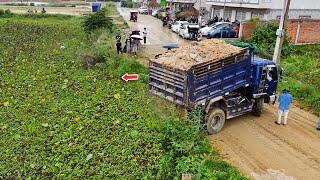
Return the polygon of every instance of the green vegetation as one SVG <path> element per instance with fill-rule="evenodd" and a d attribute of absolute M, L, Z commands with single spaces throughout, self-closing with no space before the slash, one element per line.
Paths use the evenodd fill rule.
<path fill-rule="evenodd" d="M 69 16 L 55 15 L 14 15 L 7 18 L 0 18 L 0 96 L 0 177 L 21 179 L 28 178 L 48 179 L 54 177 L 59 179 L 72 178 L 142 179 L 180 179 L 182 173 L 192 173 L 195 179 L 246 179 L 235 168 L 224 162 L 219 154 L 213 150 L 207 140 L 200 124 L 201 116 L 198 111 L 191 112 L 187 118 L 181 119 L 177 118 L 174 107 L 170 104 L 148 93 L 148 70 L 136 61 L 127 59 L 123 56 L 116 55 L 114 45 L 115 32 L 107 29 L 100 29 L 92 30 L 92 36 L 88 37 L 82 27 L 83 19 Z M 126 83 L 119 78 L 126 72 L 131 73 L 140 73 L 140 81 Z M 88 57 L 97 60 L 89 67 L 83 67 L 83 63 Z"/>
<path fill-rule="evenodd" d="M 111 31 L 113 26 L 111 18 L 107 17 L 106 16 L 106 9 L 104 9 L 100 11 L 99 12 L 88 15 L 88 17 L 86 17 L 83 24 L 84 30 L 88 33 L 96 29 L 103 28 L 105 28 Z"/>
<path fill-rule="evenodd" d="M 8 9 L 5 10 L 1 9 L 0 10 L 0 18 L 3 17 L 1 18 L 6 17 L 10 17 L 12 14 L 10 10 Z"/>
<path fill-rule="evenodd" d="M 257 27 L 254 31 L 249 41 L 250 42 L 256 45 L 259 49 L 260 56 L 261 55 L 270 58 L 272 58 L 276 41 L 276 32 L 278 28 L 278 24 L 274 22 L 269 22 L 264 24 Z M 289 38 L 286 36 L 284 40 L 283 45 L 282 57 L 288 57 L 293 51 L 294 53 L 294 46 L 290 45 L 289 42 Z"/>
<path fill-rule="evenodd" d="M 285 71 L 284 81 L 281 83 L 280 88 L 289 87 L 293 94 L 295 99 L 299 101 L 304 106 L 316 110 L 320 110 L 320 66 L 319 62 L 320 56 L 320 45 L 305 45 L 296 47 L 296 52 L 292 54 L 287 58 L 282 60 L 282 66 L 284 67 Z"/>
<path fill-rule="evenodd" d="M 283 47 L 281 64 L 285 70 L 284 81 L 280 83 L 279 90 L 286 88 L 290 88 L 296 100 L 300 102 L 303 107 L 307 107 L 316 110 L 320 109 L 320 105 L 319 101 L 320 95 L 320 67 L 319 63 L 320 53 L 318 53 L 320 49 L 320 45 L 314 45 L 294 46 L 289 44 L 289 39 L 286 37 L 284 41 Z M 249 41 L 256 45 L 259 49 L 259 55 L 270 59 L 272 58 L 272 53 L 273 53 L 276 40 L 276 30 L 278 29 L 278 25 L 274 22 L 270 22 L 256 28 L 252 36 Z"/>

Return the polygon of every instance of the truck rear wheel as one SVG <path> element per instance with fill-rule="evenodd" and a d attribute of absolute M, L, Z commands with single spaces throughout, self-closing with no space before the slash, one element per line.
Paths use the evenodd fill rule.
<path fill-rule="evenodd" d="M 254 104 L 253 109 L 252 111 L 253 115 L 260 117 L 262 113 L 263 109 L 263 105 L 264 99 L 262 98 L 258 99 L 257 99 Z"/>
<path fill-rule="evenodd" d="M 207 126 L 207 130 L 209 134 L 214 134 L 219 132 L 223 127 L 225 123 L 225 114 L 223 110 L 216 108 L 214 109 L 212 109 L 209 113 L 209 117 L 208 115 L 206 126 Z"/>

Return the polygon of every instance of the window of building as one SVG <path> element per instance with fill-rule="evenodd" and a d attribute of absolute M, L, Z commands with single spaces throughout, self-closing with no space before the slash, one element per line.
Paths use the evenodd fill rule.
<path fill-rule="evenodd" d="M 264 13 L 260 12 L 252 12 L 252 18 L 255 17 L 259 18 L 260 20 L 264 19 Z"/>
<path fill-rule="evenodd" d="M 213 9 L 214 13 L 213 11 L 213 17 L 217 16 L 220 17 L 220 9 Z"/>
<path fill-rule="evenodd" d="M 242 21 L 246 19 L 246 12 L 241 11 L 237 11 L 236 14 L 236 20 L 241 21 Z"/>
<path fill-rule="evenodd" d="M 226 9 L 224 14 L 224 18 L 227 19 L 227 18 L 231 19 L 232 10 L 230 9 Z"/>
<path fill-rule="evenodd" d="M 311 19 L 311 15 L 301 15 L 300 14 L 299 19 Z"/>

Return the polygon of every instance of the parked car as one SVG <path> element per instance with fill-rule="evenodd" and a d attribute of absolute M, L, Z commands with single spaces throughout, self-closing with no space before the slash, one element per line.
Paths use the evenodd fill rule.
<path fill-rule="evenodd" d="M 179 35 L 186 39 L 197 39 L 198 35 L 199 25 L 195 24 L 183 24 L 181 28 L 179 30 Z"/>
<path fill-rule="evenodd" d="M 235 38 L 237 35 L 236 31 L 234 30 L 232 25 L 230 24 L 226 24 L 228 25 L 224 25 L 213 29 L 209 31 L 207 37 L 210 38 L 221 38 L 219 37 L 226 38 Z"/>
<path fill-rule="evenodd" d="M 156 17 L 159 10 L 157 9 L 155 10 L 153 10 L 151 14 L 152 16 Z"/>
<path fill-rule="evenodd" d="M 138 10 L 139 14 L 148 14 L 148 8 L 146 7 L 140 7 Z"/>
<path fill-rule="evenodd" d="M 207 36 L 209 31 L 215 28 L 217 28 L 225 25 L 232 24 L 228 22 L 218 22 L 214 24 L 213 25 L 204 27 L 200 29 L 200 33 L 201 32 L 203 36 Z"/>
<path fill-rule="evenodd" d="M 186 21 L 175 21 L 171 26 L 172 31 L 178 33 L 179 31 L 179 27 L 180 29 L 183 24 L 188 24 L 188 22 Z"/>

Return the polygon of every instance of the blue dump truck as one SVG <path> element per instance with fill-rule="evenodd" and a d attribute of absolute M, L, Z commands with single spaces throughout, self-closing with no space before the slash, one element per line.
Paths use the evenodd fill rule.
<path fill-rule="evenodd" d="M 263 108 L 263 103 L 273 103 L 276 99 L 276 92 L 279 76 L 277 67 L 272 61 L 254 57 L 253 52 L 245 48 L 239 52 L 223 58 L 196 64 L 189 68 L 182 70 L 178 68 L 173 68 L 157 62 L 157 59 L 150 60 L 149 87 L 150 92 L 166 99 L 174 103 L 187 109 L 197 107 L 201 107 L 206 114 L 206 119 L 205 121 L 208 133 L 211 134 L 219 132 L 224 126 L 225 120 L 250 112 L 259 117 Z"/>

